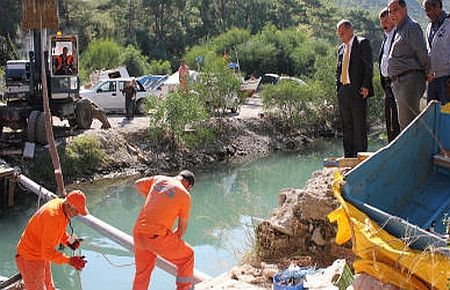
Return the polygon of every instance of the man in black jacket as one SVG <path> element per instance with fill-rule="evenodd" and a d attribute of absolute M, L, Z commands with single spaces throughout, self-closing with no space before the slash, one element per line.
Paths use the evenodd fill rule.
<path fill-rule="evenodd" d="M 336 73 L 336 85 L 343 135 L 343 144 L 345 157 L 356 157 L 358 152 L 362 152 L 367 151 L 367 98 L 373 95 L 372 77 L 373 75 L 372 52 L 369 40 L 354 35 L 351 23 L 347 20 L 341 20 L 337 25 L 337 33 L 342 43 L 338 49 L 338 59 Z"/>

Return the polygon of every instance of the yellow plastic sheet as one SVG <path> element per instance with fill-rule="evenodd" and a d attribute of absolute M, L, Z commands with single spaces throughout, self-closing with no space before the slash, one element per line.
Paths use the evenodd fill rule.
<path fill-rule="evenodd" d="M 441 107 L 441 112 L 445 113 L 450 114 L 450 103 L 447 103 L 447 104 Z"/>
<path fill-rule="evenodd" d="M 374 222 L 366 215 L 351 204 L 345 201 L 341 195 L 341 186 L 343 183 L 343 177 L 337 172 L 333 185 L 334 195 L 341 202 L 341 207 L 329 214 L 328 217 L 331 222 L 337 222 L 338 226 L 338 231 L 336 237 L 336 243 L 342 244 L 351 239 L 353 244 L 353 251 L 358 258 L 353 265 L 356 273 L 365 273 L 377 278 L 385 283 L 392 284 L 404 289 L 417 289 L 421 290 L 431 289 L 448 290 L 450 286 L 450 258 L 434 251 L 431 249 L 424 251 L 419 251 L 411 249 L 401 240 L 391 235 Z"/>

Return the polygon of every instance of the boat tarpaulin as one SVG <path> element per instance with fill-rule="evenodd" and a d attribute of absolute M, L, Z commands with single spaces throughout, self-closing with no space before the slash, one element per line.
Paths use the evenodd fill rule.
<path fill-rule="evenodd" d="M 383 282 L 397 286 L 403 289 L 435 289 L 446 290 L 450 289 L 450 258 L 430 248 L 423 251 L 410 249 L 406 243 L 390 234 L 366 215 L 342 197 L 341 190 L 344 180 L 340 173 L 337 173 L 333 184 L 334 195 L 342 205 L 327 216 L 331 222 L 337 222 L 338 230 L 336 237 L 337 244 L 343 244 L 351 239 L 353 251 L 357 257 L 353 265 L 356 273 L 367 273 Z"/>

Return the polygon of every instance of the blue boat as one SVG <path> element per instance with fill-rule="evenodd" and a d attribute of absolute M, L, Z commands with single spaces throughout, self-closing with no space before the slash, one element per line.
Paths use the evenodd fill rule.
<path fill-rule="evenodd" d="M 345 175 L 345 184 L 342 189 L 342 195 L 344 199 L 352 204 L 392 235 L 402 240 L 411 248 L 417 250 L 423 250 L 433 248 L 447 256 L 450 256 L 450 249 L 448 245 L 448 240 L 450 205 L 450 159 L 448 155 L 450 147 L 450 113 L 441 112 L 441 107 L 439 103 L 433 102 L 391 143 L 354 168 Z"/>

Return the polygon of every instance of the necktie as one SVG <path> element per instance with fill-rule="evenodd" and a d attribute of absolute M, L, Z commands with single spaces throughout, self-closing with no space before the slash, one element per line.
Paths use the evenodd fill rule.
<path fill-rule="evenodd" d="M 345 51 L 342 66 L 341 79 L 341 83 L 345 85 L 345 84 L 349 84 L 349 81 L 347 77 L 347 74 L 349 62 L 349 46 L 346 44 L 344 44 L 345 48 Z"/>

